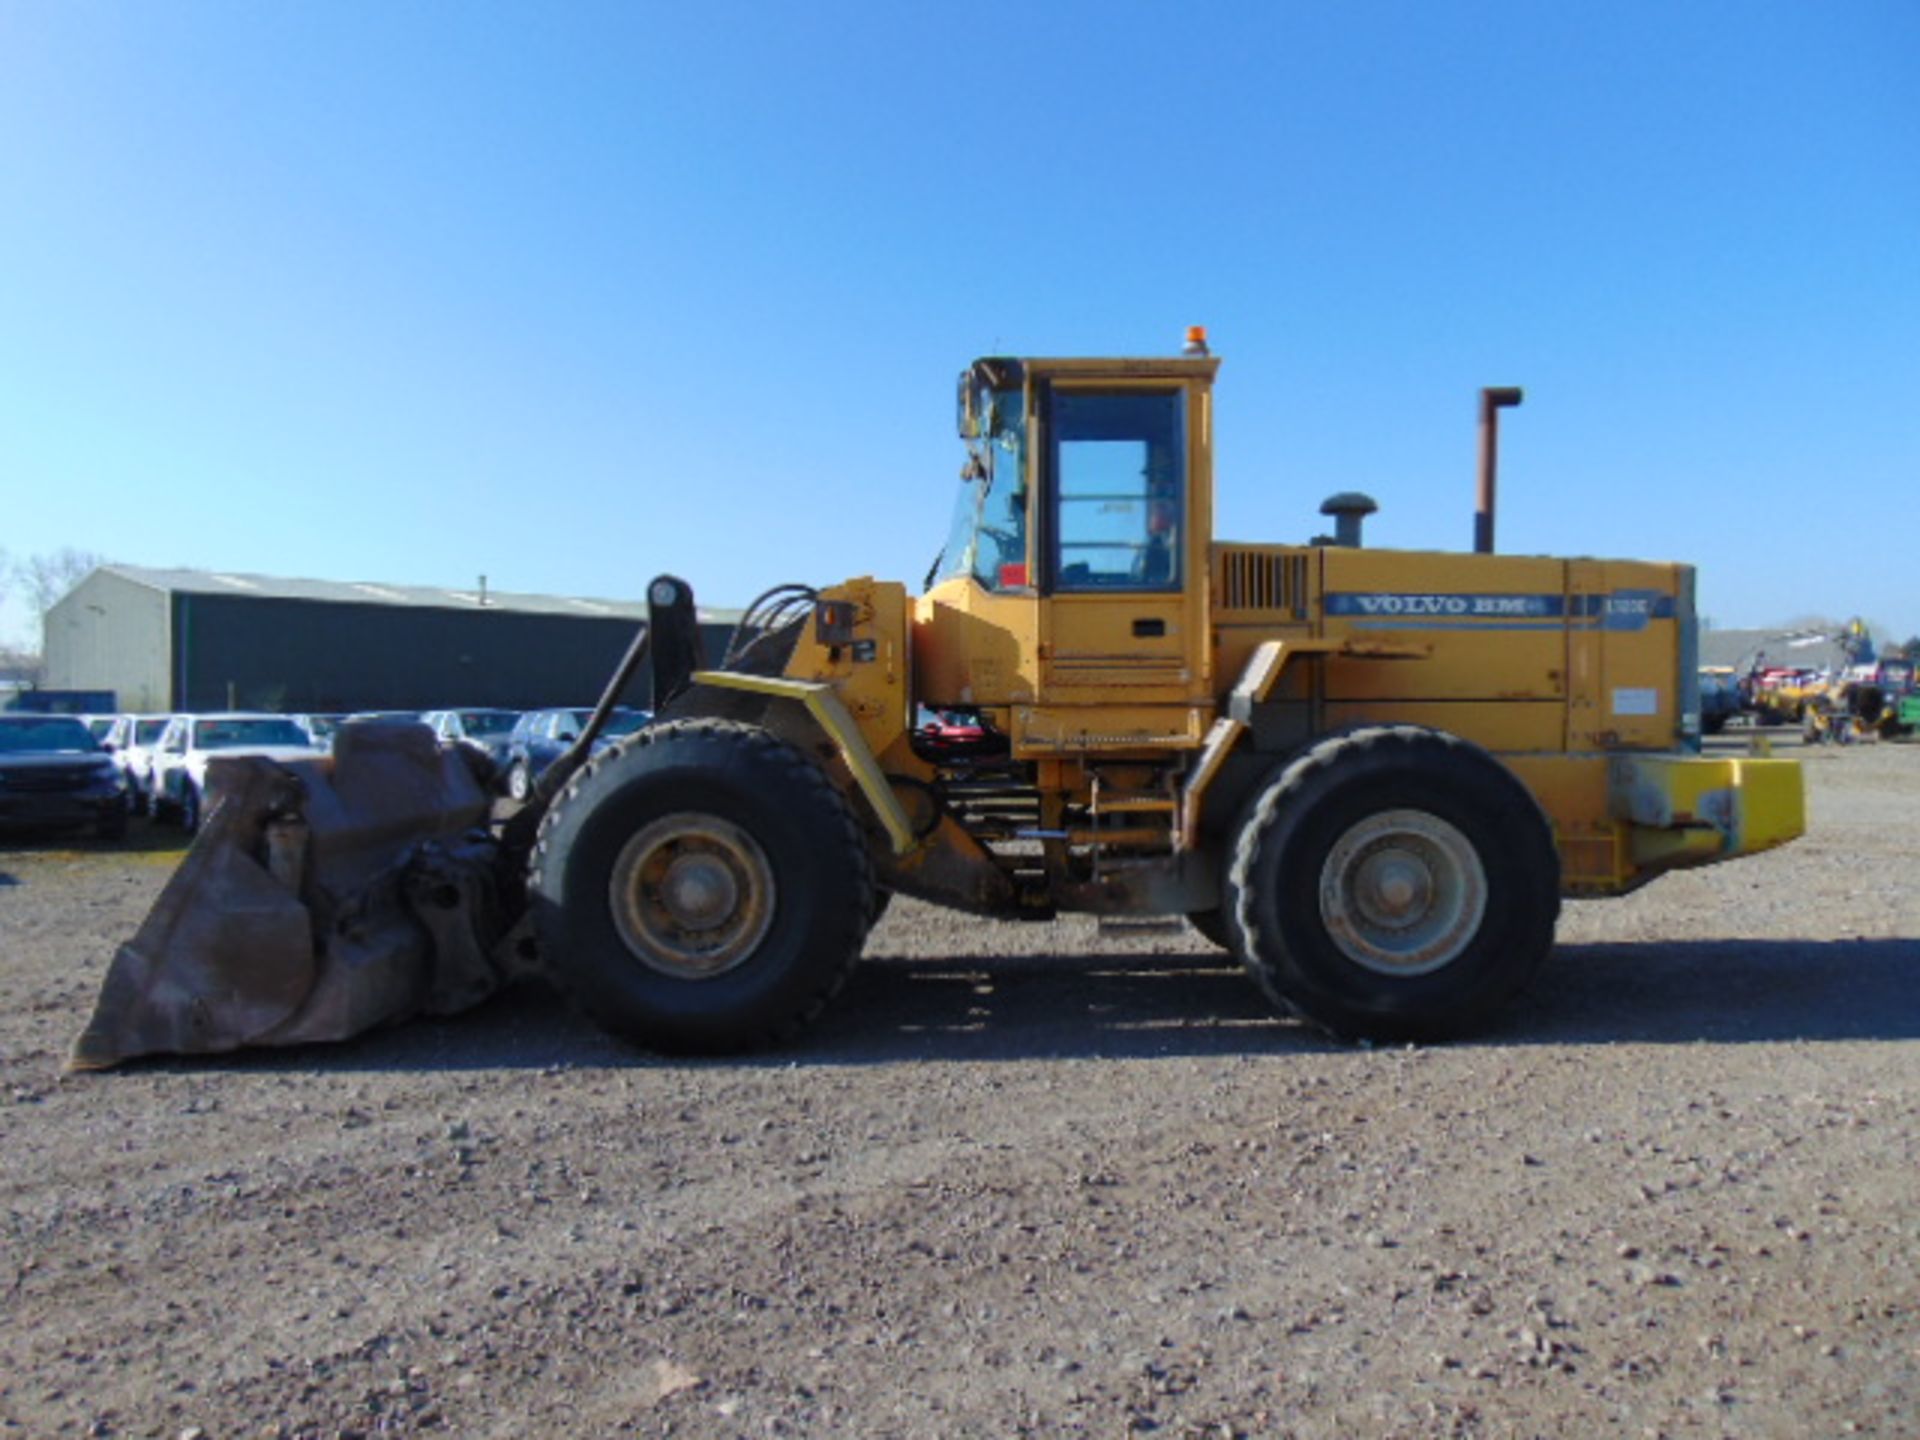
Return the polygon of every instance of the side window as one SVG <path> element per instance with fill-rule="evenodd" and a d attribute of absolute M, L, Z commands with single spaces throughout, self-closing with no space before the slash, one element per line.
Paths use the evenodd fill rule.
<path fill-rule="evenodd" d="M 1107 394 L 1055 393 L 1049 442 L 1055 483 L 1054 588 L 1060 591 L 1178 589 L 1181 583 L 1181 545 L 1184 508 L 1186 448 L 1182 394 L 1177 392 Z"/>
<path fill-rule="evenodd" d="M 1030 584 L 1027 559 L 1027 514 L 1028 494 L 1025 471 L 1026 430 L 1020 392 L 997 393 L 994 402 L 994 431 L 984 450 L 991 477 L 980 502 L 978 535 L 973 561 L 974 575 L 989 591 L 1025 588 Z"/>

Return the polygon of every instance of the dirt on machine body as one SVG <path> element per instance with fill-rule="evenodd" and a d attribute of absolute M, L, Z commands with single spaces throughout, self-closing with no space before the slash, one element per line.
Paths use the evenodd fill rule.
<path fill-rule="evenodd" d="M 775 588 L 753 605 L 721 666 L 700 669 L 691 588 L 669 575 L 649 587 L 650 617 L 578 743 L 501 829 L 424 752 L 407 763 L 346 749 L 312 767 L 216 775 L 211 823 L 141 935 L 122 951 L 73 1063 L 99 1067 L 136 1054 L 317 1038 L 449 1003 L 529 964 L 550 973 L 601 1026 L 661 1051 L 733 1051 L 788 1039 L 833 998 L 894 891 L 985 915 L 1043 920 L 1059 912 L 1184 918 L 1237 955 L 1269 998 L 1344 1037 L 1440 1038 L 1480 1026 L 1521 988 L 1551 947 L 1561 896 L 1621 895 L 1675 868 L 1714 863 L 1786 843 L 1805 828 L 1800 770 L 1794 761 L 1701 753 L 1693 571 L 1686 564 L 1492 555 L 1492 412 L 1520 392 L 1486 392 L 1480 550 L 1469 554 L 1364 549 L 1365 496 L 1333 497 L 1337 534 L 1302 545 L 1236 543 L 1213 535 L 1213 359 L 1198 338 L 1183 356 L 1152 359 L 982 359 L 961 376 L 958 426 L 967 453 L 953 527 L 919 594 L 883 579 Z M 635 670 L 652 661 L 656 723 L 595 754 L 591 744 Z M 286 1007 L 291 991 L 333 986 L 345 966 L 383 1003 Z M 419 800 L 408 824 L 374 822 L 370 796 L 400 787 Z M 254 992 L 276 996 L 269 1024 L 241 1023 Z"/>

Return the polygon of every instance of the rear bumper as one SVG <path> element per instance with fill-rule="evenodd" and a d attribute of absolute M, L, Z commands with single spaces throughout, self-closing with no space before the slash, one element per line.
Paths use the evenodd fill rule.
<path fill-rule="evenodd" d="M 1631 826 L 1631 858 L 1635 869 L 1659 873 L 1667 869 L 1727 859 L 1772 849 L 1804 834 L 1806 823 L 1803 771 L 1797 760 L 1737 757 L 1636 756 L 1613 757 L 1608 778 L 1612 817 Z"/>
<path fill-rule="evenodd" d="M 1713 755 L 1627 753 L 1599 755 L 1503 756 L 1529 786 L 1550 817 L 1561 857 L 1563 893 L 1572 896 L 1621 895 L 1670 870 L 1721 862 L 1775 848 L 1805 833 L 1806 812 L 1802 766 L 1796 760 Z"/>
<path fill-rule="evenodd" d="M 127 800 L 124 791 L 116 788 L 106 793 L 52 793 L 0 794 L 0 828 L 12 830 L 63 829 L 107 822 L 126 812 Z"/>

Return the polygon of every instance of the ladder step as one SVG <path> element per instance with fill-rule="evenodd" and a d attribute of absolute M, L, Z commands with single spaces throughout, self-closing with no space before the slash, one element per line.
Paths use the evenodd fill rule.
<path fill-rule="evenodd" d="M 1172 839 L 1170 830 L 1163 827 L 1136 826 L 1123 828 L 1073 828 L 1063 832 L 1067 843 L 1077 846 L 1114 847 L 1170 846 Z"/>
<path fill-rule="evenodd" d="M 1097 794 L 1093 807 L 1097 813 L 1172 813 L 1177 807 L 1177 801 L 1169 795 L 1150 792 L 1117 792 Z"/>

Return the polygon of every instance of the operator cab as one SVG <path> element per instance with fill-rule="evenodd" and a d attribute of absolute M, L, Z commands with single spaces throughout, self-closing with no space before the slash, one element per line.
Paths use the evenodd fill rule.
<path fill-rule="evenodd" d="M 1058 361 L 993 358 L 976 361 L 959 379 L 958 427 L 968 453 L 949 536 L 928 583 L 968 576 L 992 592 L 1179 591 L 1191 567 L 1188 551 L 1193 391 L 1211 380 L 1216 361 Z"/>
<path fill-rule="evenodd" d="M 952 525 L 918 610 L 918 624 L 951 633 L 919 649 L 930 703 L 981 706 L 1179 708 L 1171 729 L 1185 735 L 1211 701 L 1206 581 L 1211 524 L 1210 390 L 1218 362 L 1203 353 L 1158 359 L 980 359 L 959 377 L 958 430 L 967 450 Z M 1042 750 L 1046 733 L 1101 733 L 1099 716 L 1047 716 L 1007 717 Z M 1159 716 L 1109 717 L 1129 736 L 1152 730 L 1162 744 L 1170 737 Z"/>

